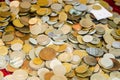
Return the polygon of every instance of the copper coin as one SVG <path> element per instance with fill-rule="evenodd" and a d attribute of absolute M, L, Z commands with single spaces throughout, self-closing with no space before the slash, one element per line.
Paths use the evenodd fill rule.
<path fill-rule="evenodd" d="M 56 57 L 56 52 L 53 48 L 47 47 L 45 48 L 44 48 L 40 51 L 39 55 L 41 59 L 46 60 L 51 60 Z"/>
<path fill-rule="evenodd" d="M 112 68 L 108 70 L 114 71 L 117 70 L 119 70 L 120 68 L 120 62 L 117 60 L 113 58 L 110 59 L 112 60 L 114 64 Z"/>
<path fill-rule="evenodd" d="M 55 74 L 51 71 L 49 72 L 48 72 L 44 75 L 44 79 L 46 80 L 50 80 L 50 78 Z"/>

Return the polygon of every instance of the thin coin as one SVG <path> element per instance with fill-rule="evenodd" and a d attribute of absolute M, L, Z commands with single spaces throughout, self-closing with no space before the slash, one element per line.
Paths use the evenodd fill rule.
<path fill-rule="evenodd" d="M 84 42 L 91 42 L 93 40 L 93 36 L 89 35 L 84 35 L 86 36 L 82 36 L 84 37 L 82 38 Z"/>
<path fill-rule="evenodd" d="M 93 4 L 92 9 L 97 10 L 101 10 L 103 8 L 99 5 L 94 5 Z"/>

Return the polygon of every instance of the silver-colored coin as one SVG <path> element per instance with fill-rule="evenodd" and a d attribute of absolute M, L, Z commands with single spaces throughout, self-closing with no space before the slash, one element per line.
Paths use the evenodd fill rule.
<path fill-rule="evenodd" d="M 79 4 L 81 5 L 75 5 L 74 8 L 75 9 L 79 11 L 86 11 L 87 10 L 87 6 L 83 4 Z"/>
<path fill-rule="evenodd" d="M 93 37 L 93 40 L 90 42 L 93 44 L 99 44 L 100 43 L 100 39 L 97 37 Z"/>
<path fill-rule="evenodd" d="M 112 43 L 112 47 L 116 48 L 120 48 L 120 42 L 118 41 L 116 41 Z"/>
<path fill-rule="evenodd" d="M 89 54 L 93 56 L 97 56 L 95 57 L 101 56 L 105 53 L 104 52 L 102 49 L 98 48 L 87 48 L 86 50 L 88 53 Z"/>
<path fill-rule="evenodd" d="M 70 9 L 69 12 L 71 15 L 78 16 L 82 14 L 83 13 L 79 11 L 74 9 Z"/>

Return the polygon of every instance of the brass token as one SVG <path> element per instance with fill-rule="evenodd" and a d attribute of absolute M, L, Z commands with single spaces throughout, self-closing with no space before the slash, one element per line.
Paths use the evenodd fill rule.
<path fill-rule="evenodd" d="M 92 9 L 97 10 L 101 10 L 102 9 L 100 5 L 94 5 L 93 4 Z"/>
<path fill-rule="evenodd" d="M 55 58 L 56 54 L 56 52 L 53 48 L 45 47 L 47 48 L 43 48 L 40 52 L 39 55 L 41 59 L 46 60 L 53 60 L 51 59 Z"/>

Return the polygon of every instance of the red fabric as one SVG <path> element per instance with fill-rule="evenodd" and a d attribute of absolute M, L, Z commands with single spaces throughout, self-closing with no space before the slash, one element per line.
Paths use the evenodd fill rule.
<path fill-rule="evenodd" d="M 0 71 L 2 71 L 4 75 L 5 76 L 10 74 L 12 73 L 5 70 L 7 69 L 1 69 Z"/>
<path fill-rule="evenodd" d="M 103 0 L 105 1 L 112 7 L 114 12 L 118 12 L 120 15 L 120 6 L 116 6 L 114 1 L 112 0 Z"/>
<path fill-rule="evenodd" d="M 106 1 L 108 3 L 109 3 L 110 6 L 113 7 L 113 11 L 118 12 L 120 15 L 120 7 L 115 5 L 113 0 L 103 0 Z M 11 74 L 11 72 L 9 72 L 4 69 L 3 69 L 1 70 L 0 71 L 2 71 L 4 74 L 4 76 Z M 0 0 L 0 2 L 3 1 L 5 0 Z M 9 0 L 11 1 L 13 0 Z"/>

